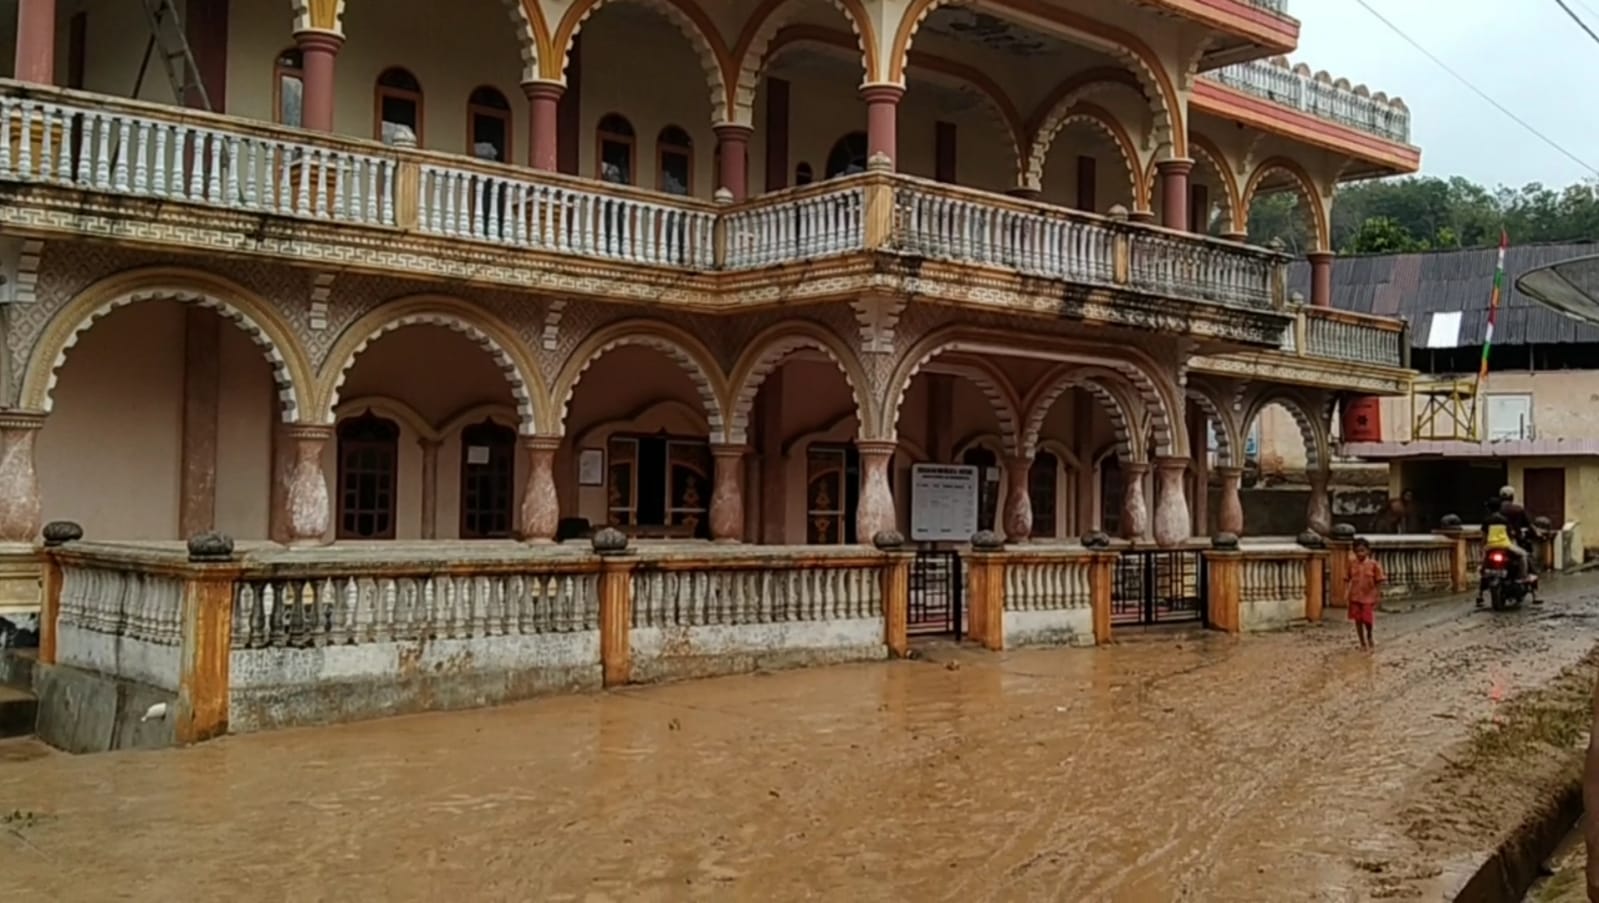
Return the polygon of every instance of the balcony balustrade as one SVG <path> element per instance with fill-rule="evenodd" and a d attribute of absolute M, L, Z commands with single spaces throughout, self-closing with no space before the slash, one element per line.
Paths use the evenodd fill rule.
<path fill-rule="evenodd" d="M 1403 102 L 1380 93 L 1369 94 L 1363 86 L 1353 87 L 1345 80 L 1334 80 L 1324 73 L 1314 74 L 1304 65 L 1292 67 L 1280 60 L 1253 60 L 1216 69 L 1201 76 L 1227 86 L 1305 114 L 1334 122 L 1387 140 L 1409 145 L 1410 141 L 1410 112 Z"/>
<path fill-rule="evenodd" d="M 517 251 L 620 264 L 631 274 L 688 272 L 708 280 L 706 292 L 716 292 L 718 274 L 742 274 L 860 253 L 881 253 L 1246 311 L 1287 314 L 1283 256 L 1268 250 L 886 172 L 870 172 L 727 204 L 715 204 L 563 176 L 116 98 L 0 83 L 0 183 L 20 189 L 62 190 L 154 202 L 142 215 L 160 220 L 179 204 L 232 216 L 263 217 L 367 231 L 331 234 L 366 247 L 418 240 L 472 250 L 503 249 L 513 270 Z M 1302 352 L 1358 363 L 1400 365 L 1399 327 L 1392 322 L 1340 317 L 1325 323 L 1317 313 L 1295 341 Z M 135 217 L 134 207 L 117 203 L 107 215 Z M 56 196 L 56 207 L 75 205 Z"/>

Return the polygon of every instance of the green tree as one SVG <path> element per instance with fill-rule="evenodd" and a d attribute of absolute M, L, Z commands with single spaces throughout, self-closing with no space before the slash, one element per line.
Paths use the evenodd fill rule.
<path fill-rule="evenodd" d="M 1427 243 L 1419 240 L 1397 221 L 1387 216 L 1374 216 L 1365 220 L 1341 251 L 1347 254 L 1382 254 L 1407 253 L 1429 249 Z"/>

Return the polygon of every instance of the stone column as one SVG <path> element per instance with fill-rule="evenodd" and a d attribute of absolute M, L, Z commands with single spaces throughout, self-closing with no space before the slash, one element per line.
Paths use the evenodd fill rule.
<path fill-rule="evenodd" d="M 334 127 L 335 61 L 345 39 L 339 34 L 321 31 L 306 31 L 294 35 L 302 55 L 303 92 L 302 126 L 309 130 L 332 132 Z"/>
<path fill-rule="evenodd" d="M 0 413 L 0 542 L 32 543 L 38 538 L 42 525 L 42 510 L 34 458 L 35 439 L 45 420 L 43 414 L 11 411 Z"/>
<path fill-rule="evenodd" d="M 748 145 L 753 132 L 753 127 L 725 122 L 714 127 L 720 151 L 720 169 L 717 188 L 726 188 L 732 195 L 733 202 L 744 201 L 748 196 Z"/>
<path fill-rule="evenodd" d="M 524 437 L 523 445 L 528 455 L 529 469 L 522 501 L 521 514 L 522 534 L 526 541 L 540 544 L 553 542 L 557 534 L 560 517 L 559 499 L 554 476 L 554 460 L 562 439 L 552 436 Z"/>
<path fill-rule="evenodd" d="M 19 0 L 17 10 L 17 34 L 15 54 L 15 76 L 18 81 L 47 85 L 55 84 L 56 8 L 56 0 Z"/>
<path fill-rule="evenodd" d="M 179 520 L 179 536 L 187 538 L 215 528 L 220 406 L 222 320 L 211 311 L 196 304 L 185 307 L 184 359 Z"/>
<path fill-rule="evenodd" d="M 1328 251 L 1316 251 L 1306 254 L 1311 266 L 1312 278 L 1311 283 L 1311 305 L 1318 307 L 1332 307 L 1332 270 L 1335 253 Z"/>
<path fill-rule="evenodd" d="M 1221 480 L 1221 489 L 1217 525 L 1217 533 L 1229 533 L 1240 537 L 1244 535 L 1244 518 L 1240 494 L 1242 469 L 1237 467 L 1218 467 L 1216 471 Z"/>
<path fill-rule="evenodd" d="M 749 450 L 747 446 L 716 444 L 712 446 L 715 476 L 709 514 L 711 535 L 714 541 L 726 543 L 741 542 L 744 536 L 744 488 L 745 458 Z"/>
<path fill-rule="evenodd" d="M 323 544 L 331 524 L 330 496 L 327 478 L 323 465 L 323 454 L 335 430 L 329 424 L 292 424 L 288 429 L 288 436 L 294 451 L 294 464 L 285 499 L 287 510 L 284 520 L 287 525 L 289 544 L 306 545 Z"/>
<path fill-rule="evenodd" d="M 1319 469 L 1310 472 L 1309 476 L 1311 489 L 1307 510 L 1307 525 L 1309 529 L 1323 536 L 1329 535 L 1332 527 L 1329 488 L 1331 475 L 1329 470 Z"/>
<path fill-rule="evenodd" d="M 892 84 L 871 84 L 862 87 L 859 92 L 867 105 L 868 132 L 868 159 L 882 153 L 897 165 L 897 106 L 905 91 L 904 87 Z"/>
<path fill-rule="evenodd" d="M 1137 542 L 1147 540 L 1150 536 L 1150 520 L 1148 506 L 1145 497 L 1144 482 L 1150 466 L 1144 462 L 1123 463 L 1122 469 L 1124 480 L 1124 495 L 1121 521 L 1123 538 Z"/>
<path fill-rule="evenodd" d="M 1003 525 L 1007 539 L 1011 543 L 1028 542 L 1033 528 L 1033 513 L 1030 495 L 1030 473 L 1032 462 L 1030 457 L 1017 456 L 1010 459 L 1007 466 L 1007 480 L 1006 507 Z"/>
<path fill-rule="evenodd" d="M 421 538 L 425 540 L 433 540 L 438 538 L 438 521 L 437 514 L 440 441 L 421 439 L 419 443 L 422 455 L 421 520 Z"/>
<path fill-rule="evenodd" d="M 533 169 L 552 172 L 557 170 L 559 163 L 559 102 L 566 89 L 562 83 L 550 81 L 533 81 L 522 84 L 523 91 L 529 101 L 529 164 Z"/>
<path fill-rule="evenodd" d="M 889 463 L 897 448 L 897 442 L 875 440 L 871 441 L 857 441 L 861 471 L 861 490 L 857 508 L 857 542 L 869 544 L 873 542 L 878 533 L 897 529 L 897 515 L 889 475 Z"/>
<path fill-rule="evenodd" d="M 1186 495 L 1185 476 L 1190 462 L 1185 458 L 1168 458 L 1160 458 L 1157 463 L 1157 505 L 1154 521 L 1154 531 L 1157 544 L 1166 549 L 1182 545 L 1191 535 L 1191 516 Z"/>
<path fill-rule="evenodd" d="M 1189 231 L 1189 183 L 1194 160 L 1174 158 L 1157 162 L 1162 195 L 1163 226 L 1174 230 Z"/>

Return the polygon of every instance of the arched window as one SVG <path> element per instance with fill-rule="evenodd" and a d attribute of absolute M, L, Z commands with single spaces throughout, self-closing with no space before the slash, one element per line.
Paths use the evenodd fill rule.
<path fill-rule="evenodd" d="M 1040 451 L 1035 455 L 1029 474 L 1029 489 L 1033 518 L 1032 536 L 1040 538 L 1054 538 L 1059 535 L 1057 505 L 1060 461 L 1052 452 Z"/>
<path fill-rule="evenodd" d="M 392 421 L 376 416 L 369 411 L 361 416 L 344 420 L 338 427 L 338 524 L 336 534 L 338 539 L 393 539 L 396 534 L 396 491 L 399 427 Z"/>
<path fill-rule="evenodd" d="M 832 149 L 828 158 L 826 170 L 826 178 L 832 178 L 866 171 L 868 140 L 865 132 L 852 132 L 839 140 Z"/>
<path fill-rule="evenodd" d="M 289 49 L 278 55 L 274 67 L 274 122 L 297 128 L 303 124 L 303 58 L 299 49 Z"/>
<path fill-rule="evenodd" d="M 796 167 L 794 179 L 795 186 L 801 186 L 808 185 L 814 182 L 814 172 L 812 167 L 809 163 L 801 162 Z"/>
<path fill-rule="evenodd" d="M 376 88 L 376 137 L 387 144 L 400 143 L 402 136 L 410 137 L 420 147 L 423 142 L 423 96 L 421 84 L 410 72 L 402 68 L 395 67 L 386 70 L 378 77 Z"/>
<path fill-rule="evenodd" d="M 691 195 L 693 190 L 693 157 L 692 138 L 681 128 L 669 125 L 660 132 L 657 139 L 658 175 L 657 189 L 667 193 L 684 196 Z"/>
<path fill-rule="evenodd" d="M 471 156 L 477 159 L 506 163 L 510 162 L 512 143 L 512 116 L 510 104 L 501 92 L 491 87 L 479 87 L 469 96 L 468 117 L 468 145 Z"/>
<path fill-rule="evenodd" d="M 488 420 L 462 430 L 460 514 L 460 535 L 462 539 L 509 538 L 512 534 L 513 523 L 516 433 L 512 428 Z"/>
<path fill-rule="evenodd" d="M 630 185 L 635 183 L 634 166 L 635 132 L 628 119 L 616 114 L 608 114 L 599 121 L 597 132 L 597 178 L 608 183 Z"/>

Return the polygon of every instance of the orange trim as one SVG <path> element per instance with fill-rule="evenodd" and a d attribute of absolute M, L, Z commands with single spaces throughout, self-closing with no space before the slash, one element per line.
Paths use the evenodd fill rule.
<path fill-rule="evenodd" d="M 547 24 L 538 0 L 521 0 L 521 5 L 533 31 L 537 56 L 535 63 L 542 73 L 544 60 L 553 55 L 553 46 Z"/>
<path fill-rule="evenodd" d="M 1347 155 L 1403 173 L 1417 172 L 1421 166 L 1419 149 L 1281 106 L 1272 102 L 1208 80 L 1197 79 L 1191 101 L 1194 109 L 1328 150 Z"/>
<path fill-rule="evenodd" d="M 729 52 L 714 22 L 691 0 L 653 0 L 653 5 L 663 5 L 675 10 L 688 21 L 703 44 L 700 49 L 710 52 L 718 69 L 725 103 L 730 115 L 734 104 L 734 89 L 737 83 L 737 70 L 732 68 L 733 64 Z M 587 17 L 612 0 L 577 0 L 562 19 L 554 36 L 553 47 L 560 47 L 560 52 L 551 54 L 550 66 L 556 68 L 553 72 L 540 61 L 546 78 L 563 81 L 566 61 L 571 49 L 572 41 Z"/>
<path fill-rule="evenodd" d="M 830 0 L 836 5 L 843 5 L 858 34 L 852 41 L 863 54 L 866 84 L 879 81 L 880 66 L 877 53 L 876 36 L 869 14 L 861 0 Z M 754 12 L 734 45 L 732 56 L 739 68 L 734 72 L 742 79 L 744 59 L 767 21 L 780 7 L 794 0 L 764 0 Z M 817 26 L 787 26 L 775 33 L 761 60 L 754 61 L 756 71 L 774 54 L 778 35 L 792 27 L 827 29 Z"/>
<path fill-rule="evenodd" d="M 1171 121 L 1171 142 L 1174 157 L 1188 157 L 1185 109 L 1175 85 L 1156 53 L 1135 35 L 1087 17 L 1034 0 L 989 0 L 990 6 L 1008 8 L 1032 17 L 1057 24 L 1068 30 L 1095 36 L 1107 43 L 1122 48 L 1141 60 L 1160 91 L 1162 104 Z M 953 0 L 913 0 L 900 20 L 886 81 L 901 84 L 911 40 L 925 17 L 938 7 Z"/>
<path fill-rule="evenodd" d="M 1020 113 L 1001 86 L 980 69 L 933 54 L 913 50 L 909 56 L 913 65 L 965 81 L 989 99 L 1009 128 L 1019 163 L 1025 163 L 1029 132 Z M 847 49 L 853 48 L 852 36 L 820 26 L 802 24 L 783 27 L 774 37 L 768 49 L 768 59 L 790 44 L 809 41 Z"/>
<path fill-rule="evenodd" d="M 1247 183 L 1243 194 L 1245 215 L 1243 224 L 1236 227 L 1243 232 L 1247 227 L 1248 205 L 1252 203 L 1261 182 L 1267 174 L 1276 171 L 1288 173 L 1298 185 L 1301 192 L 1300 201 L 1310 208 L 1311 221 L 1316 233 L 1316 246 L 1313 251 L 1330 250 L 1330 227 L 1325 206 L 1322 202 L 1315 182 L 1301 164 L 1286 157 L 1274 156 L 1264 161 L 1257 166 Z"/>
<path fill-rule="evenodd" d="M 1190 145 L 1194 151 L 1209 158 L 1211 164 L 1219 173 L 1228 196 L 1230 214 L 1236 231 L 1242 205 L 1242 193 L 1235 173 L 1227 161 L 1225 154 L 1208 138 L 1201 134 L 1190 133 Z"/>

